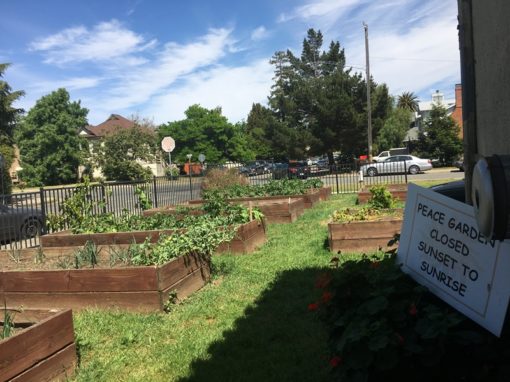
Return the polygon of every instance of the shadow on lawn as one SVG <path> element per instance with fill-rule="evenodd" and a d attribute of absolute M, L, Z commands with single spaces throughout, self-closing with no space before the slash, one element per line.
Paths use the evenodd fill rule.
<path fill-rule="evenodd" d="M 318 274 L 324 272 L 324 268 L 309 268 L 302 270 L 292 270 L 281 272 L 276 279 L 261 295 L 252 306 L 246 309 L 243 317 L 236 320 L 232 329 L 224 333 L 224 338 L 210 345 L 208 351 L 210 358 L 206 360 L 196 360 L 192 363 L 190 377 L 178 380 L 182 382 L 201 381 L 312 381 L 316 382 L 330 380 L 329 366 L 328 362 L 327 331 L 315 312 L 308 311 L 308 304 L 316 300 L 321 291 L 313 288 Z"/>

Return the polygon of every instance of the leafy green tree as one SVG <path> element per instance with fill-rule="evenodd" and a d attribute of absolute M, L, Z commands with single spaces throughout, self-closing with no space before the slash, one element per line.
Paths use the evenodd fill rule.
<path fill-rule="evenodd" d="M 413 112 L 417 112 L 419 108 L 417 96 L 414 93 L 410 92 L 403 92 L 398 98 L 397 107 L 403 109 Z"/>
<path fill-rule="evenodd" d="M 83 159 L 84 150 L 87 144 L 78 134 L 79 128 L 87 124 L 86 118 L 88 110 L 80 106 L 80 101 L 72 102 L 66 89 L 61 88 L 38 100 L 35 105 L 22 120 L 15 134 L 16 140 L 20 150 L 21 162 L 22 167 L 21 176 L 29 185 L 39 186 L 71 183 L 77 181 L 78 167 Z"/>
<path fill-rule="evenodd" d="M 307 136 L 306 131 L 290 128 L 286 122 L 278 119 L 277 113 L 259 104 L 254 104 L 248 116 L 246 125 L 248 140 L 258 159 L 273 159 L 278 161 L 283 160 L 301 158 L 305 155 L 307 140 Z"/>
<path fill-rule="evenodd" d="M 1 79 L 4 75 L 5 71 L 10 64 L 4 63 L 0 65 L 0 153 L 3 158 L 2 168 L 0 168 L 0 194 L 9 194 L 12 188 L 12 184 L 9 170 L 14 159 L 13 134 L 16 124 L 24 109 L 12 107 L 14 102 L 24 95 L 24 91 L 13 91 L 9 84 Z"/>
<path fill-rule="evenodd" d="M 148 179 L 153 175 L 149 168 L 143 166 L 140 162 L 152 162 L 156 159 L 157 145 L 157 135 L 155 131 L 143 126 L 136 124 L 131 128 L 118 128 L 112 133 L 106 135 L 99 143 L 94 145 L 93 151 L 95 164 L 101 167 L 102 172 L 107 180 L 144 180 Z"/>
<path fill-rule="evenodd" d="M 437 157 L 442 165 L 450 165 L 463 151 L 462 141 L 459 137 L 459 127 L 450 115 L 449 117 L 445 108 L 440 105 L 434 105 L 428 118 L 425 122 L 424 131 L 418 135 L 418 149 L 421 155 L 436 159 Z"/>
<path fill-rule="evenodd" d="M 379 132 L 376 142 L 379 151 L 388 150 L 394 147 L 401 147 L 410 124 L 411 120 L 411 112 L 408 110 L 400 108 L 396 108 L 391 111 L 389 116 L 385 121 L 383 126 Z"/>
<path fill-rule="evenodd" d="M 217 108 L 209 110 L 198 105 L 192 105 L 185 111 L 186 119 L 178 121 L 170 122 L 159 127 L 159 133 L 160 139 L 166 136 L 172 136 L 176 143 L 176 147 L 172 154 L 172 158 L 179 162 L 183 163 L 187 161 L 187 154 L 192 154 L 195 161 L 199 154 L 204 154 L 208 163 L 221 163 L 227 160 L 240 161 L 250 160 L 255 158 L 255 152 L 250 148 L 248 143 L 245 124 L 241 123 L 235 125 L 229 122 L 226 117 L 222 115 L 221 108 Z"/>

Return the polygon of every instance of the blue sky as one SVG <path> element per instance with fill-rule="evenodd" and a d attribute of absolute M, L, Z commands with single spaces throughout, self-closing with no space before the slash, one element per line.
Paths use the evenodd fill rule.
<path fill-rule="evenodd" d="M 457 26 L 457 0 L 269 0 L 243 1 L 167 0 L 74 0 L 1 0 L 2 18 L 0 25 L 0 61 L 13 63 L 4 76 L 13 89 L 27 92 L 18 105 L 28 111 L 40 97 L 64 86 L 75 100 L 81 100 L 83 106 L 89 109 L 89 122 L 97 125 L 113 113 L 152 119 L 157 124 L 182 119 L 187 107 L 197 102 L 207 108 L 221 106 L 224 114 L 233 122 L 245 119 L 253 102 L 266 103 L 274 72 L 268 61 L 275 51 L 290 49 L 298 56 L 308 28 L 320 29 L 324 33 L 325 48 L 331 40 L 339 41 L 345 49 L 347 65 L 364 72 L 365 56 L 363 20 L 369 25 L 371 73 L 376 82 L 387 84 L 394 95 L 411 90 L 423 101 L 429 101 L 436 88 L 444 93 L 446 98 L 454 98 L 454 83 L 460 83 L 460 67 Z"/>

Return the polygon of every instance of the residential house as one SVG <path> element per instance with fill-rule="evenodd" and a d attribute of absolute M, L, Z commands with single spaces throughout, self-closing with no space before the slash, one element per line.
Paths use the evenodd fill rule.
<path fill-rule="evenodd" d="M 418 135 L 423 129 L 426 121 L 429 117 L 432 109 L 434 105 L 442 105 L 447 110 L 447 114 L 451 116 L 460 127 L 459 137 L 463 139 L 463 132 L 462 125 L 463 127 L 462 114 L 462 84 L 455 84 L 455 99 L 445 99 L 443 93 L 440 93 L 438 89 L 432 96 L 431 101 L 419 102 L 418 105 L 419 109 L 415 114 L 415 118 L 414 125 L 407 133 L 404 141 L 413 141 L 418 139 Z"/>
<path fill-rule="evenodd" d="M 101 139 L 105 136 L 113 133 L 119 129 L 127 129 L 135 127 L 135 122 L 117 114 L 112 114 L 107 120 L 96 126 L 91 125 L 85 126 L 80 129 L 78 134 L 89 141 L 89 149 L 92 154 L 94 145 L 100 143 Z M 157 160 L 152 163 L 140 161 L 141 165 L 150 169 L 154 176 L 164 176 L 164 170 L 161 161 Z M 102 173 L 100 168 L 94 168 L 93 173 L 93 177 L 96 178 L 102 177 Z M 80 176 L 84 169 L 82 165 L 79 172 Z"/>

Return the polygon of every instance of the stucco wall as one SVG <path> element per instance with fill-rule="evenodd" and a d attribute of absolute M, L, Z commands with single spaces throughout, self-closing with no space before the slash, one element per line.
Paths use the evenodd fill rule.
<path fill-rule="evenodd" d="M 477 154 L 485 156 L 495 154 L 510 154 L 510 24 L 509 20 L 510 14 L 510 0 L 472 0 L 473 39 L 475 66 L 476 102 L 476 130 Z"/>

